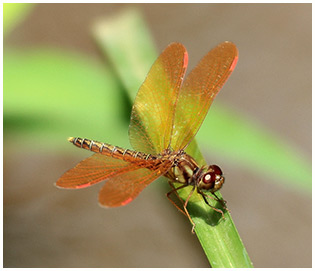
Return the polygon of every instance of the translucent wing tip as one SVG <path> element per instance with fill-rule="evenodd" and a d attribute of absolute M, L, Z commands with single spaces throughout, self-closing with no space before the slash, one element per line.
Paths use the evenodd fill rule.
<path fill-rule="evenodd" d="M 220 44 L 218 45 L 227 45 L 237 48 L 235 44 L 233 42 L 229 41 L 225 41 Z"/>
<path fill-rule="evenodd" d="M 188 64 L 188 55 L 186 47 L 182 44 L 178 42 L 173 42 L 171 43 L 166 47 L 164 51 L 166 51 L 168 49 L 172 48 L 172 50 L 181 51 L 185 52 L 184 53 L 184 62 L 183 64 L 184 68 L 187 68 Z"/>
<path fill-rule="evenodd" d="M 229 49 L 231 50 L 229 51 L 234 51 L 236 58 L 238 55 L 238 51 L 237 47 L 233 42 L 229 41 L 224 41 L 226 42 L 223 42 L 216 47 L 230 48 Z"/>
<path fill-rule="evenodd" d="M 169 47 L 174 47 L 172 46 L 179 47 L 185 48 L 185 46 L 179 42 L 171 42 L 165 49 Z"/>
<path fill-rule="evenodd" d="M 226 42 L 223 42 L 216 47 L 223 48 L 226 50 L 228 48 L 230 52 L 235 51 L 233 52 L 234 54 L 234 59 L 232 63 L 231 64 L 229 71 L 231 71 L 232 72 L 235 68 L 238 61 L 238 50 L 236 46 L 233 42 L 228 41 L 224 41 Z"/>

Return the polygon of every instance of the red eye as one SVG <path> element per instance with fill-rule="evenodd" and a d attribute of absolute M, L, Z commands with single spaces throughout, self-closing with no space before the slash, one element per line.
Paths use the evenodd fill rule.
<path fill-rule="evenodd" d="M 216 177 L 214 172 L 209 172 L 205 174 L 203 178 L 203 182 L 206 184 L 213 183 L 215 182 L 215 179 Z"/>
<path fill-rule="evenodd" d="M 219 166 L 215 165 L 212 165 L 208 168 L 211 168 L 216 175 L 222 175 L 222 171 Z"/>

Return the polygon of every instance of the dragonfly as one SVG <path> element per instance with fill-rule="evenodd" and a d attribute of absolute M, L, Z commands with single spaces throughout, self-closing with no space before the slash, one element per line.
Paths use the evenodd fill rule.
<path fill-rule="evenodd" d="M 100 182 L 106 180 L 99 193 L 98 200 L 101 206 L 110 207 L 116 207 L 123 206 L 133 201 L 145 187 L 161 176 L 167 177 L 172 190 L 165 196 L 191 221 L 193 233 L 195 225 L 187 209 L 188 202 L 195 191 L 200 194 L 207 205 L 224 216 L 223 211 L 211 205 L 208 200 L 210 198 L 220 202 L 223 208 L 227 210 L 226 202 L 215 194 L 223 185 L 225 178 L 219 166 L 215 165 L 200 165 L 185 150 L 194 138 L 202 123 L 214 99 L 236 66 L 238 59 L 238 51 L 236 45 L 227 41 L 218 45 L 202 58 L 195 68 L 184 78 L 188 64 L 188 54 L 186 48 L 180 43 L 170 43 L 153 64 L 143 83 L 139 89 L 132 108 L 129 129 L 129 139 L 134 150 L 127 149 L 101 142 L 79 137 L 71 137 L 67 140 L 77 147 L 96 153 L 79 163 L 75 167 L 64 173 L 56 183 L 58 188 L 76 189 L 85 188 Z M 185 201 L 179 197 L 178 191 L 188 186 L 192 188 Z M 182 208 L 170 197 L 174 193 L 182 203 Z"/>

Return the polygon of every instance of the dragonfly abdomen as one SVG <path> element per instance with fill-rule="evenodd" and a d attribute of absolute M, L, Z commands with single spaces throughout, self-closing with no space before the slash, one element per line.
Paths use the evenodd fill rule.
<path fill-rule="evenodd" d="M 133 162 L 138 159 L 143 160 L 152 160 L 156 159 L 156 157 L 149 154 L 146 154 L 142 152 L 139 152 L 127 149 L 120 148 L 120 147 L 105 143 L 88 139 L 76 137 L 77 138 L 71 137 L 67 140 L 75 145 L 75 146 L 98 153 L 115 158 L 120 159 L 127 161 Z"/>

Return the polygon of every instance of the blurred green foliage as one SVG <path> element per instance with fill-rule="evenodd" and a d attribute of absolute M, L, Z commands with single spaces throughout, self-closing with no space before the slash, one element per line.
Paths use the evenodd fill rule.
<path fill-rule="evenodd" d="M 123 102 L 122 90 L 113 73 L 105 66 L 88 59 L 84 56 L 54 49 L 42 49 L 38 48 L 33 50 L 6 50 L 4 57 L 4 120 L 5 136 L 8 135 L 19 143 L 24 144 L 36 139 L 37 147 L 41 146 L 49 148 L 63 147 L 68 136 L 79 136 L 108 141 L 128 147 L 127 130 L 127 122 L 124 116 L 125 112 L 130 110 L 127 103 L 125 110 L 122 106 Z"/>

